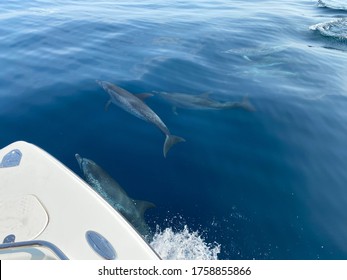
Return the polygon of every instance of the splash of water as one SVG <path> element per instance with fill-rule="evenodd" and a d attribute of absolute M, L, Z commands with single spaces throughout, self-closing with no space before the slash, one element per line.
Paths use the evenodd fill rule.
<path fill-rule="evenodd" d="M 217 256 L 220 252 L 220 244 L 216 243 L 211 244 L 206 242 L 202 236 L 200 235 L 198 231 L 190 231 L 187 225 L 184 225 L 184 228 L 180 231 L 175 232 L 171 227 L 169 227 L 162 231 L 158 227 L 153 239 L 153 240 L 150 244 L 162 259 L 171 260 L 217 260 Z"/>
<path fill-rule="evenodd" d="M 345 18 L 338 18 L 331 21 L 317 24 L 310 26 L 309 29 L 311 30 L 320 32 L 321 35 L 335 39 L 346 42 L 347 38 L 347 19 Z"/>

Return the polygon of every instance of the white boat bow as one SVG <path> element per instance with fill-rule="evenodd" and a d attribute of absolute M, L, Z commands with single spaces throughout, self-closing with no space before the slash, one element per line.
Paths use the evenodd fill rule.
<path fill-rule="evenodd" d="M 139 260 L 160 258 L 130 224 L 113 208 L 79 177 L 55 158 L 36 146 L 23 141 L 18 141 L 0 150 L 0 259 L 77 259 L 81 260 L 94 259 L 134 259 Z"/>

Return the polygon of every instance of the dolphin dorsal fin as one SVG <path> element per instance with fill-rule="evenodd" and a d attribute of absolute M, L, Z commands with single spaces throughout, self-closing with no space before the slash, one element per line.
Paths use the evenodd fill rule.
<path fill-rule="evenodd" d="M 138 94 L 134 94 L 136 97 L 143 101 L 148 98 L 154 96 L 154 94 L 150 93 L 142 93 Z"/>
<path fill-rule="evenodd" d="M 147 201 L 137 200 L 133 200 L 133 201 L 135 205 L 135 206 L 141 215 L 143 217 L 146 210 L 152 208 L 156 207 L 154 206 L 156 205 L 152 203 Z"/>

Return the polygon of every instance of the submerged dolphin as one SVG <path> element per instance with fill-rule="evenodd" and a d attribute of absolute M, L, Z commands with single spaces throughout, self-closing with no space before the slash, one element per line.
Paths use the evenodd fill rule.
<path fill-rule="evenodd" d="M 152 235 L 149 227 L 144 220 L 144 213 L 147 209 L 155 207 L 154 204 L 146 201 L 134 200 L 130 198 L 124 190 L 112 177 L 93 161 L 82 157 L 78 153 L 75 156 L 80 167 L 88 184 L 104 198 L 108 203 L 122 214 L 138 231 L 148 242 L 151 239 Z"/>
<path fill-rule="evenodd" d="M 176 113 L 176 107 L 192 109 L 199 109 L 204 110 L 213 109 L 217 110 L 218 109 L 227 109 L 240 108 L 249 111 L 255 111 L 254 107 L 250 103 L 246 96 L 242 102 L 220 102 L 209 98 L 208 93 L 201 94 L 199 95 L 195 95 L 180 93 L 155 92 L 155 94 L 169 102 L 173 105 L 174 113 Z"/>
<path fill-rule="evenodd" d="M 286 50 L 291 46 L 287 45 L 280 45 L 276 46 L 268 45 L 261 45 L 261 46 L 246 48 L 235 48 L 224 51 L 222 52 L 224 53 L 243 56 L 242 57 L 247 60 L 252 62 L 253 58 L 261 58 L 263 57 L 272 55 Z"/>
<path fill-rule="evenodd" d="M 156 113 L 148 106 L 141 100 L 150 95 L 148 94 L 142 94 L 135 95 L 117 86 L 106 81 L 96 81 L 110 96 L 110 100 L 106 103 L 106 108 L 112 103 L 113 103 L 131 114 L 141 119 L 151 123 L 158 127 L 166 137 L 163 148 L 163 153 L 165 157 L 170 148 L 175 144 L 179 142 L 184 142 L 185 139 L 171 134 L 168 128 Z"/>

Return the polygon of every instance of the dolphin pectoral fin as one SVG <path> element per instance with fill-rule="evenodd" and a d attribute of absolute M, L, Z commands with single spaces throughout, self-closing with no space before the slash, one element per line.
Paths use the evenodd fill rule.
<path fill-rule="evenodd" d="M 172 106 L 172 112 L 176 115 L 178 115 L 177 108 L 176 106 Z"/>
<path fill-rule="evenodd" d="M 154 94 L 150 93 L 142 93 L 138 94 L 134 94 L 134 96 L 135 96 L 141 100 L 143 101 L 148 98 L 154 96 Z"/>
<path fill-rule="evenodd" d="M 105 105 L 105 109 L 104 107 L 105 111 L 108 111 L 108 109 L 110 105 L 112 102 L 111 98 L 109 101 L 108 100 L 106 104 Z"/>
<path fill-rule="evenodd" d="M 145 217 L 144 216 L 145 211 L 151 208 L 157 207 L 152 203 L 147 201 L 137 200 L 133 200 L 134 204 L 141 216 L 141 217 Z"/>
<path fill-rule="evenodd" d="M 166 135 L 166 138 L 164 143 L 163 152 L 165 158 L 167 154 L 167 153 L 172 146 L 177 143 L 181 142 L 185 142 L 185 139 L 181 137 L 173 135 Z"/>

